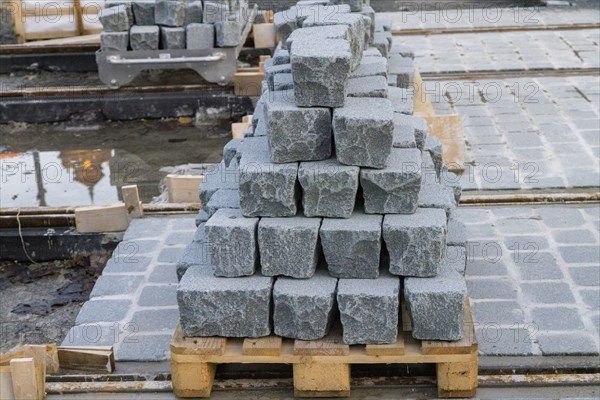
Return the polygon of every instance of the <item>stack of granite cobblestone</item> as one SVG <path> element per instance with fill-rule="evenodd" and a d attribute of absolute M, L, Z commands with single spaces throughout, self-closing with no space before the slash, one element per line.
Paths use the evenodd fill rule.
<path fill-rule="evenodd" d="M 104 9 L 100 12 L 99 19 L 103 26 L 103 30 L 100 36 L 102 49 L 115 51 L 173 49 L 188 49 L 192 50 L 211 49 L 215 47 L 234 47 L 239 44 L 248 9 L 247 0 L 107 0 Z"/>
<path fill-rule="evenodd" d="M 428 134 L 426 121 L 412 115 L 412 53 L 405 47 L 391 46 L 389 26 L 376 20 L 372 8 L 357 0 L 330 3 L 308 0 L 274 16 L 281 41 L 266 69 L 263 91 L 245 138 L 232 140 L 225 146 L 223 161 L 205 176 L 199 190 L 203 209 L 197 218 L 198 233 L 177 266 L 180 279 L 178 298 L 182 329 L 185 336 L 259 337 L 274 334 L 294 339 L 311 340 L 322 338 L 340 320 L 345 344 L 376 344 L 397 342 L 401 297 L 405 301 L 416 339 L 457 340 L 464 335 L 466 288 L 464 277 L 466 246 L 464 227 L 455 217 L 454 211 L 461 192 L 457 177 L 443 166 L 440 141 Z"/>

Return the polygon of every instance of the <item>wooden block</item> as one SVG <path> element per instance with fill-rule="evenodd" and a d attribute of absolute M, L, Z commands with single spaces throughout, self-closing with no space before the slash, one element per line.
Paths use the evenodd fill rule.
<path fill-rule="evenodd" d="M 121 188 L 123 200 L 124 201 L 129 218 L 139 218 L 143 216 L 143 212 L 142 203 L 140 200 L 137 185 L 128 185 Z"/>
<path fill-rule="evenodd" d="M 24 19 L 22 5 L 25 3 L 20 0 L 10 0 L 10 6 L 11 8 L 9 12 L 13 17 L 13 28 L 16 39 L 19 44 L 26 42 L 26 34 L 24 26 Z"/>
<path fill-rule="evenodd" d="M 244 339 L 242 350 L 242 354 L 244 355 L 269 356 L 278 356 L 281 354 L 282 342 L 282 338 L 278 336 L 267 336 L 269 337 L 253 338 L 248 338 Z"/>
<path fill-rule="evenodd" d="M 475 397 L 478 383 L 478 363 L 476 357 L 474 360 L 467 362 L 442 363 L 436 364 L 436 370 L 438 390 L 438 396 L 444 398 L 454 398 Z"/>
<path fill-rule="evenodd" d="M 24 350 L 25 356 L 34 360 L 36 371 L 38 394 L 38 398 L 44 398 L 45 394 L 45 389 L 44 391 L 46 376 L 46 357 L 47 349 L 46 345 L 25 345 Z"/>
<path fill-rule="evenodd" d="M 46 344 L 46 373 L 57 373 L 60 367 L 59 364 L 58 349 L 56 344 Z"/>
<path fill-rule="evenodd" d="M 398 338 L 395 344 L 382 344 L 376 345 L 372 344 L 368 344 L 364 347 L 367 355 L 378 356 L 392 356 L 403 355 L 405 354 L 404 337 L 404 332 L 399 332 Z"/>
<path fill-rule="evenodd" d="M 241 122 L 237 123 L 232 123 L 231 127 L 232 133 L 232 138 L 235 139 L 242 139 L 245 137 L 245 133 L 248 128 L 249 124 L 244 122 Z"/>
<path fill-rule="evenodd" d="M 465 138 L 460 115 L 437 115 L 435 116 L 426 116 L 424 117 L 428 124 L 430 134 L 439 138 L 443 148 L 443 160 L 450 171 L 460 171 L 464 170 Z"/>
<path fill-rule="evenodd" d="M 226 349 L 227 339 L 220 337 L 184 337 L 180 326 L 179 324 L 176 328 L 172 338 L 170 347 L 172 354 L 183 354 L 212 355 L 223 355 Z"/>
<path fill-rule="evenodd" d="M 248 124 L 248 125 L 252 123 L 253 114 L 249 114 L 242 117 L 242 122 Z"/>
<path fill-rule="evenodd" d="M 273 49 L 276 45 L 276 29 L 274 23 L 265 23 L 261 24 L 254 24 L 253 28 L 254 48 L 268 48 Z"/>
<path fill-rule="evenodd" d="M 0 400 L 13 400 L 15 399 L 12 386 L 12 378 L 10 366 L 0 366 Z"/>
<path fill-rule="evenodd" d="M 199 203 L 198 189 L 202 181 L 202 175 L 175 175 L 171 174 L 166 176 L 169 202 L 172 203 Z"/>
<path fill-rule="evenodd" d="M 350 394 L 350 364 L 305 363 L 293 364 L 293 371 L 294 393 L 295 397 L 348 397 Z"/>
<path fill-rule="evenodd" d="M 41 374 L 40 368 L 37 369 L 33 358 L 19 358 L 10 360 L 10 369 L 11 373 L 13 394 L 15 399 L 22 400 L 36 400 L 43 399 L 44 387 L 39 388 L 40 382 L 39 374 Z"/>
<path fill-rule="evenodd" d="M 112 346 L 101 346 L 97 347 L 79 346 L 58 346 L 58 356 L 61 368 L 66 369 L 105 372 L 113 372 L 115 367 L 114 355 Z"/>
<path fill-rule="evenodd" d="M 264 78 L 264 71 L 259 71 L 255 72 L 236 72 L 233 79 L 234 85 L 234 89 L 235 95 L 240 96 L 260 96 L 262 93 L 262 81 Z"/>
<path fill-rule="evenodd" d="M 216 364 L 187 362 L 180 362 L 171 358 L 171 377 L 174 394 L 178 397 L 196 397 L 205 398 L 210 397 L 214 380 L 216 369 Z"/>
<path fill-rule="evenodd" d="M 423 117 L 428 116 L 435 115 L 435 112 L 425 90 L 424 91 L 425 87 L 418 69 L 415 69 L 413 81 L 414 92 L 413 97 L 413 111 L 414 115 Z"/>
<path fill-rule="evenodd" d="M 120 204 L 101 206 L 95 206 L 79 207 L 75 209 L 75 215 L 77 231 L 81 233 L 102 232 L 109 232 L 124 231 L 127 229 L 129 222 L 125 205 L 121 203 Z"/>
<path fill-rule="evenodd" d="M 329 334 L 324 338 L 319 340 L 306 341 L 300 340 L 294 340 L 294 347 L 293 351 L 294 355 L 321 356 L 338 356 L 349 355 L 349 346 L 343 343 L 340 325 L 336 325 L 331 330 Z"/>

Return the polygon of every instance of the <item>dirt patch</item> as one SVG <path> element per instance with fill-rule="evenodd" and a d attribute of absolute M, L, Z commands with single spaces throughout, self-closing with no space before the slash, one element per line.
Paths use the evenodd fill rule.
<path fill-rule="evenodd" d="M 74 323 L 81 306 L 87 300 L 96 280 L 101 273 L 110 255 L 105 254 L 70 260 L 64 260 L 34 264 L 30 264 L 7 261 L 0 262 L 0 352 L 6 352 L 26 344 L 60 343 Z"/>

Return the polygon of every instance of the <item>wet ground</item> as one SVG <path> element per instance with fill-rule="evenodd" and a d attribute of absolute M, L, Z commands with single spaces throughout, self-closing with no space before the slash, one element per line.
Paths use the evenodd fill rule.
<path fill-rule="evenodd" d="M 97 255 L 76 260 L 70 260 L 31 264 L 19 263 L 8 261 L 0 262 L 0 353 L 6 352 L 25 344 L 57 343 L 64 338 L 83 304 L 88 298 L 97 278 L 101 273 L 108 258 L 108 255 Z"/>
<path fill-rule="evenodd" d="M 31 125 L 15 124 L 0 126 L 0 160 L 2 179 L 0 207 L 66 206 L 71 205 L 108 204 L 121 200 L 120 187 L 124 185 L 137 184 L 142 202 L 148 203 L 161 193 L 161 181 L 169 172 L 193 169 L 194 165 L 219 162 L 222 157 L 222 148 L 229 139 L 230 126 L 214 124 L 199 127 L 193 126 L 191 119 L 177 119 L 122 122 L 96 121 L 93 116 L 84 116 L 81 121 L 72 121 L 68 123 Z"/>

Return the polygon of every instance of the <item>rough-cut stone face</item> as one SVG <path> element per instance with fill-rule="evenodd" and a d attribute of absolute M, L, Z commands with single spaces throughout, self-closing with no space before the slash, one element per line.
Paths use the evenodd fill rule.
<path fill-rule="evenodd" d="M 466 274 L 465 273 L 466 265 L 466 248 L 462 246 L 454 246 L 447 245 L 446 250 L 444 261 L 444 266 L 441 268 L 452 268 L 458 272 L 462 275 Z"/>
<path fill-rule="evenodd" d="M 213 24 L 197 23 L 193 23 L 186 26 L 186 49 L 210 49 L 214 47 L 215 43 L 215 29 Z"/>
<path fill-rule="evenodd" d="M 438 175 L 440 174 L 443 163 L 443 150 L 442 145 L 440 141 L 436 136 L 430 135 L 425 140 L 424 150 L 429 152 L 435 165 Z"/>
<path fill-rule="evenodd" d="M 413 125 L 407 124 L 403 124 L 397 121 L 396 114 L 394 120 L 393 143 L 393 148 L 416 148 L 415 134 L 415 130 Z"/>
<path fill-rule="evenodd" d="M 453 190 L 446 186 L 436 183 L 423 183 L 419 193 L 419 208 L 431 208 L 440 209 L 446 212 L 447 216 L 456 207 Z"/>
<path fill-rule="evenodd" d="M 349 78 L 347 86 L 347 96 L 352 97 L 373 97 L 388 98 L 388 90 L 387 79 L 386 77 L 377 75 L 378 76 L 367 76 L 355 78 Z"/>
<path fill-rule="evenodd" d="M 203 20 L 203 6 L 202 1 L 186 1 L 186 11 L 185 15 L 184 24 L 187 25 L 193 23 L 201 23 Z"/>
<path fill-rule="evenodd" d="M 362 60 L 356 69 L 352 72 L 350 77 L 354 78 L 366 76 L 382 76 L 386 78 L 386 86 L 387 84 L 387 59 L 381 56 L 372 57 L 370 56 L 363 56 Z"/>
<path fill-rule="evenodd" d="M 343 39 L 349 41 L 350 39 L 350 28 L 346 25 L 330 25 L 326 26 L 319 26 L 296 29 L 289 36 L 286 41 L 288 49 L 291 49 L 292 45 L 295 40 L 306 40 L 314 42 L 317 42 L 324 39 Z"/>
<path fill-rule="evenodd" d="M 284 163 L 298 161 L 308 161 L 328 159 L 331 155 L 331 113 L 328 108 L 320 107 L 302 108 L 294 105 L 294 91 L 279 91 L 270 94 L 266 104 L 267 131 L 271 160 L 277 163 Z"/>
<path fill-rule="evenodd" d="M 446 216 L 443 210 L 433 209 L 419 209 L 412 215 L 385 215 L 383 223 L 383 238 L 389 251 L 390 261 L 390 272 L 395 275 L 422 277 L 431 277 L 439 273 L 446 248 Z"/>
<path fill-rule="evenodd" d="M 341 165 L 335 158 L 322 161 L 301 163 L 298 172 L 298 179 L 303 190 L 302 202 L 305 216 L 310 217 L 319 216 L 337 218 L 349 218 L 354 208 L 358 185 L 359 167 Z"/>
<path fill-rule="evenodd" d="M 217 47 L 235 47 L 240 43 L 241 39 L 241 27 L 239 21 L 223 21 L 219 22 L 215 22 L 215 31 L 216 43 Z"/>
<path fill-rule="evenodd" d="M 380 53 L 383 57 L 388 58 L 389 48 L 390 48 L 390 44 L 387 38 L 386 32 L 375 32 L 373 36 L 372 45 L 373 46 L 378 49 Z"/>
<path fill-rule="evenodd" d="M 219 189 L 212 195 L 208 203 L 203 207 L 206 211 L 210 219 L 218 210 L 223 209 L 240 209 L 239 189 Z"/>
<path fill-rule="evenodd" d="M 132 9 L 136 26 L 137 25 L 141 25 L 144 26 L 155 25 L 155 8 L 156 0 L 134 0 L 132 3 Z"/>
<path fill-rule="evenodd" d="M 117 51 L 127 51 L 129 44 L 129 32 L 101 32 L 100 36 L 101 46 L 102 50 Z"/>
<path fill-rule="evenodd" d="M 390 49 L 390 54 L 394 55 L 395 54 L 399 55 L 399 56 L 407 58 L 414 59 L 414 54 L 413 50 L 409 46 L 397 44 L 393 44 L 391 48 Z"/>
<path fill-rule="evenodd" d="M 398 333 L 399 299 L 400 281 L 398 277 L 393 277 L 388 274 L 383 274 L 377 279 L 340 279 L 338 283 L 337 299 L 343 331 L 343 342 L 347 344 L 388 344 L 396 342 Z"/>
<path fill-rule="evenodd" d="M 342 164 L 376 168 L 384 168 L 391 151 L 393 136 L 393 113 L 390 100 L 377 98 L 347 98 L 343 107 L 335 109 L 333 115 L 333 128 L 336 148 L 337 158 Z"/>
<path fill-rule="evenodd" d="M 161 47 L 165 49 L 186 49 L 186 29 L 182 27 L 160 27 L 161 39 Z"/>
<path fill-rule="evenodd" d="M 266 276 L 275 276 L 282 275 L 297 278 L 311 278 L 315 271 L 318 259 L 318 233 L 321 222 L 320 218 L 293 217 L 291 218 L 262 218 L 258 226 L 258 236 L 262 274 Z"/>
<path fill-rule="evenodd" d="M 201 204 L 204 205 L 208 204 L 213 194 L 220 189 L 230 189 L 234 190 L 239 188 L 239 176 L 237 166 L 230 164 L 230 167 L 226 167 L 224 162 L 221 163 L 214 166 L 215 167 L 208 170 L 204 173 L 203 180 L 199 187 L 199 196 Z"/>
<path fill-rule="evenodd" d="M 273 15 L 273 22 L 276 28 L 277 32 L 283 47 L 287 49 L 286 41 L 288 37 L 297 27 L 297 8 L 293 7 L 292 8 L 278 12 Z"/>
<path fill-rule="evenodd" d="M 272 58 L 272 61 L 273 65 L 279 65 L 290 64 L 290 58 L 289 51 L 285 49 L 281 48 L 276 50 Z"/>
<path fill-rule="evenodd" d="M 463 276 L 452 268 L 443 268 L 438 276 L 427 278 L 406 278 L 404 282 L 404 296 L 412 324 L 412 334 L 414 338 L 422 340 L 459 340 L 464 336 L 465 314 L 465 303 L 467 291 L 466 284 Z"/>
<path fill-rule="evenodd" d="M 388 71 L 390 75 L 395 75 L 397 79 L 395 83 L 398 88 L 412 88 L 413 83 L 414 79 L 414 64 L 413 59 L 394 54 L 389 57 L 388 64 Z"/>
<path fill-rule="evenodd" d="M 159 47 L 159 26 L 133 26 L 130 30 L 130 45 L 132 50 L 157 50 Z"/>
<path fill-rule="evenodd" d="M 293 77 L 291 73 L 280 73 L 282 74 L 277 74 L 273 76 L 273 82 L 272 91 L 280 91 L 289 90 L 293 89 Z"/>
<path fill-rule="evenodd" d="M 274 333 L 280 336 L 303 340 L 315 340 L 323 338 L 328 332 L 336 314 L 335 303 L 335 293 L 337 285 L 337 279 L 329 276 L 323 271 L 318 271 L 310 280 L 304 280 L 282 277 L 278 278 L 273 288 L 273 317 Z"/>
<path fill-rule="evenodd" d="M 394 123 L 400 125 L 409 126 L 413 127 L 414 131 L 414 137 L 416 144 L 417 148 L 422 151 L 424 148 L 425 137 L 426 138 L 428 134 L 428 127 L 426 122 L 423 118 L 415 116 L 396 113 L 394 115 Z"/>
<path fill-rule="evenodd" d="M 379 277 L 379 271 L 381 248 L 381 230 L 383 217 L 379 215 L 366 215 L 359 211 L 355 211 L 349 219 L 337 219 L 325 218 L 320 229 L 321 244 L 329 272 L 333 276 L 340 278 L 355 278 L 370 279 Z"/>
<path fill-rule="evenodd" d="M 235 138 L 229 141 L 223 148 L 223 161 L 226 167 L 229 167 L 232 160 L 239 162 L 239 159 L 236 160 L 238 151 L 240 145 L 243 141 L 243 139 Z"/>
<path fill-rule="evenodd" d="M 466 227 L 463 222 L 458 220 L 454 218 L 449 218 L 448 225 L 447 244 L 453 246 L 460 246 L 466 248 L 467 244 L 467 234 Z"/>
<path fill-rule="evenodd" d="M 462 193 L 462 188 L 461 179 L 458 175 L 450 171 L 443 165 L 439 175 L 440 183 L 445 186 L 450 187 L 454 194 L 455 204 L 459 204 Z"/>
<path fill-rule="evenodd" d="M 290 53 L 296 105 L 303 107 L 339 107 L 344 105 L 346 90 L 346 85 L 350 71 L 351 52 L 348 41 L 340 39 L 324 39 L 317 42 L 309 39 L 294 40 Z"/>
<path fill-rule="evenodd" d="M 253 158 L 244 153 L 239 167 L 240 186 L 240 204 L 243 214 L 248 217 L 257 216 L 287 217 L 296 215 L 297 211 L 297 177 L 298 163 L 292 163 L 278 164 L 270 162 L 268 154 L 257 155 Z"/>
<path fill-rule="evenodd" d="M 416 148 L 410 149 L 401 149 L 393 148 L 388 161 L 388 166 L 382 169 L 371 169 L 365 168 L 361 169 L 360 179 L 363 190 L 365 212 L 372 214 L 409 214 L 416 211 L 419 200 L 419 193 L 421 186 L 421 153 Z"/>
<path fill-rule="evenodd" d="M 274 91 L 274 79 L 276 75 L 281 74 L 291 74 L 291 64 L 287 63 L 289 64 L 272 65 L 265 69 L 265 80 L 267 81 L 268 85 L 270 91 Z M 270 94 L 264 97 L 270 100 L 272 95 Z"/>
<path fill-rule="evenodd" d="M 179 27 L 184 25 L 186 12 L 186 3 L 182 1 L 166 0 L 157 0 L 155 8 L 155 20 L 157 24 L 165 26 Z"/>
<path fill-rule="evenodd" d="M 395 113 L 405 114 L 412 115 L 414 110 L 413 96 L 412 89 L 404 89 L 393 86 L 388 87 L 388 97 L 392 104 Z"/>
<path fill-rule="evenodd" d="M 209 268 L 194 266 L 185 273 L 177 289 L 177 296 L 182 330 L 185 336 L 261 337 L 269 335 L 271 331 L 270 317 L 271 297 L 273 282 L 272 278 L 257 275 L 243 278 L 223 278 L 215 277 Z"/>
<path fill-rule="evenodd" d="M 208 243 L 206 239 L 205 230 L 205 223 L 199 224 L 193 240 L 186 248 L 183 254 L 176 264 L 176 272 L 178 281 L 180 281 L 187 270 L 194 266 L 202 266 L 205 268 L 211 268 L 211 262 Z"/>
<path fill-rule="evenodd" d="M 102 9 L 99 14 L 99 20 L 103 27 L 103 32 L 123 32 L 128 31 L 134 22 L 133 15 L 131 8 L 131 4 L 124 4 Z"/>
<path fill-rule="evenodd" d="M 211 261 L 215 269 L 215 276 L 234 277 L 253 275 L 256 270 L 258 253 L 256 237 L 256 229 L 258 222 L 258 218 L 244 218 L 239 210 L 233 209 L 220 209 L 206 222 L 205 229 L 211 256 Z"/>

